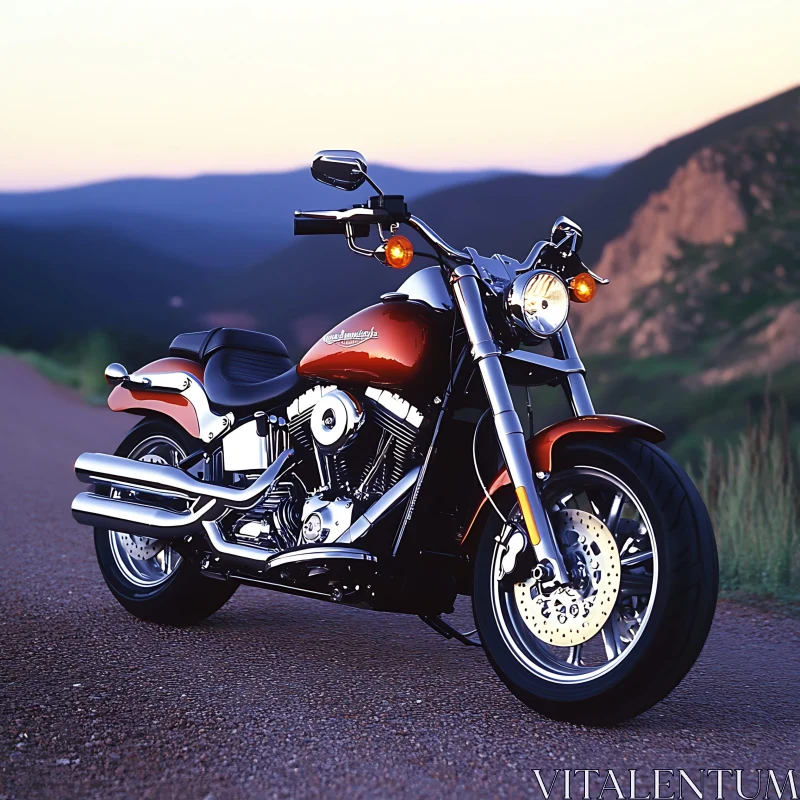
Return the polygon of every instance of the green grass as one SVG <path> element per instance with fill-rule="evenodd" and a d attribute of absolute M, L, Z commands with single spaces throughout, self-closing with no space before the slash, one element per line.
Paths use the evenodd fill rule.
<path fill-rule="evenodd" d="M 98 404 L 105 403 L 108 395 L 108 388 L 104 379 L 104 369 L 113 359 L 113 347 L 108 337 L 104 333 L 94 332 L 70 348 L 64 348 L 47 354 L 31 350 L 16 350 L 0 345 L 0 353 L 12 355 L 31 366 L 49 380 L 78 390 L 87 402 Z"/>
<path fill-rule="evenodd" d="M 685 365 L 676 357 L 656 357 L 634 361 L 624 356 L 604 356 L 590 355 L 585 360 L 588 372 L 587 378 L 595 407 L 599 413 L 616 413 L 642 419 L 664 430 L 668 437 L 664 446 L 676 460 L 695 469 L 704 459 L 705 440 L 709 439 L 720 448 L 734 442 L 753 419 L 759 418 L 767 400 L 786 402 L 790 421 L 789 435 L 796 444 L 800 444 L 800 364 L 789 365 L 773 376 L 750 376 L 724 385 L 689 389 L 681 382 L 684 376 L 692 373 L 692 363 L 688 358 Z M 539 397 L 548 394 L 541 390 Z"/>
<path fill-rule="evenodd" d="M 736 442 L 723 448 L 707 441 L 703 467 L 695 480 L 709 508 L 717 538 L 720 561 L 720 584 L 723 591 L 737 595 L 771 596 L 792 602 L 800 601 L 800 474 L 797 449 L 789 444 L 784 425 L 776 424 L 768 407 L 759 422 L 740 434 Z"/>

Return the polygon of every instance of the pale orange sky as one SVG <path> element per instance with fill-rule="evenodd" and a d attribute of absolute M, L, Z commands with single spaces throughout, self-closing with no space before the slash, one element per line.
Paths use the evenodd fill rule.
<path fill-rule="evenodd" d="M 405 0 L 401 3 L 338 0 L 275 3 L 267 0 L 0 0 L 0 189 L 47 187 L 127 175 L 179 175 L 288 169 L 306 164 L 317 149 L 338 147 L 359 148 L 371 161 L 429 169 L 494 167 L 555 173 L 633 157 L 673 136 L 800 83 L 799 0 L 563 0 L 533 1 Z"/>

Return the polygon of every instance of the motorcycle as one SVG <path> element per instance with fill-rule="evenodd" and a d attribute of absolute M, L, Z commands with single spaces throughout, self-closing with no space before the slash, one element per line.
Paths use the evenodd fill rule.
<path fill-rule="evenodd" d="M 432 261 L 374 304 L 343 321 L 319 340 L 295 366 L 278 337 L 229 327 L 178 335 L 167 356 L 130 373 L 119 363 L 106 367 L 110 409 L 143 417 L 112 455 L 85 453 L 75 461 L 76 476 L 91 487 L 71 504 L 76 522 L 92 526 L 99 567 L 113 595 L 133 615 L 152 622 L 187 626 L 215 613 L 244 584 L 380 611 L 415 614 L 445 638 L 483 648 L 498 676 L 521 701 L 549 718 L 603 726 L 636 716 L 666 696 L 688 672 L 706 640 L 716 604 L 718 573 L 714 534 L 705 506 L 688 476 L 657 444 L 665 438 L 661 430 L 633 418 L 595 413 L 568 320 L 570 305 L 590 302 L 605 281 L 585 266 L 578 255 L 584 234 L 578 224 L 563 216 L 523 260 L 456 249 L 409 211 L 403 195 L 385 195 L 368 174 L 366 160 L 356 151 L 321 151 L 312 162 L 314 179 L 349 192 L 367 183 L 376 194 L 345 210 L 295 211 L 295 235 L 342 235 L 352 251 L 402 269 L 417 257 Z M 562 387 L 573 415 L 535 433 L 529 393 L 530 438 L 512 399 L 511 387 Z M 463 632 L 446 620 L 459 594 L 471 596 L 476 630 Z M 404 225 L 419 244 L 399 233 Z"/>

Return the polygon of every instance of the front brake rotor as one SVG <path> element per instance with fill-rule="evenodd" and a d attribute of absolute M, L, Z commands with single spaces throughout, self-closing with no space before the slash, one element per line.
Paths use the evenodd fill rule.
<path fill-rule="evenodd" d="M 562 544 L 562 551 L 572 578 L 570 586 L 559 587 L 547 594 L 540 594 L 533 578 L 514 584 L 515 598 L 524 623 L 534 636 L 550 645 L 568 647 L 583 644 L 599 632 L 610 616 L 619 592 L 621 571 L 618 547 L 610 531 L 602 521 L 590 513 L 575 509 L 565 509 L 552 517 L 555 538 Z"/>

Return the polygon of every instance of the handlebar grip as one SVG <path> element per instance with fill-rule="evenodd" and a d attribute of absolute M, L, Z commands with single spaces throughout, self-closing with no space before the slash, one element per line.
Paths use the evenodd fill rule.
<path fill-rule="evenodd" d="M 296 218 L 294 220 L 294 236 L 309 235 L 331 235 L 335 234 L 344 235 L 346 231 L 346 226 L 345 222 L 339 220 Z M 364 238 L 369 236 L 370 230 L 369 224 L 353 224 L 353 234 L 355 238 Z"/>
<path fill-rule="evenodd" d="M 294 236 L 307 235 L 318 235 L 341 234 L 345 234 L 345 224 L 339 220 L 294 218 Z"/>

